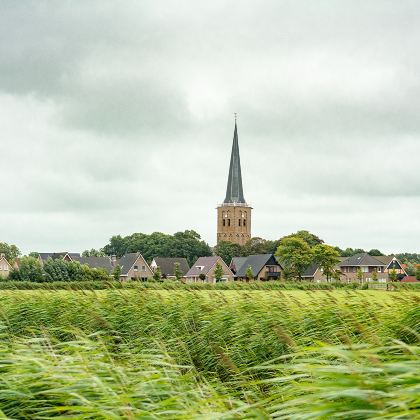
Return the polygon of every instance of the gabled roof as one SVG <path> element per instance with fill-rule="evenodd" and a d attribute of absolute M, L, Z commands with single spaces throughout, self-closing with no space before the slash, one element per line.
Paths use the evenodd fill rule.
<path fill-rule="evenodd" d="M 80 257 L 80 255 L 79 253 L 59 252 L 54 252 L 50 253 L 39 253 L 39 257 L 40 257 L 42 261 L 46 261 L 48 258 L 57 259 L 62 259 L 67 255 L 72 259 L 74 259 Z"/>
<path fill-rule="evenodd" d="M 121 275 L 128 275 L 128 273 L 135 263 L 139 257 L 143 258 L 145 266 L 151 271 L 150 268 L 147 263 L 139 252 L 136 253 L 132 253 L 126 254 L 119 259 L 118 258 L 117 263 L 121 268 Z"/>
<path fill-rule="evenodd" d="M 180 270 L 184 276 L 188 272 L 190 268 L 186 258 L 168 257 L 155 257 L 154 260 L 156 264 L 160 269 L 162 275 L 171 276 L 175 276 L 175 263 L 179 263 Z"/>
<path fill-rule="evenodd" d="M 238 139 L 237 124 L 235 119 L 235 125 L 233 141 L 230 164 L 229 172 L 226 195 L 224 203 L 246 203 L 243 192 L 241 169 L 239 149 Z"/>
<path fill-rule="evenodd" d="M 207 275 L 208 273 L 216 263 L 220 260 L 222 260 L 221 257 L 217 256 L 212 256 L 208 257 L 199 257 L 195 263 L 190 269 L 185 276 L 188 277 L 193 277 L 198 276 L 201 274 Z"/>
<path fill-rule="evenodd" d="M 246 272 L 249 266 L 251 267 L 255 277 L 260 272 L 264 266 L 269 265 L 274 265 L 281 266 L 276 260 L 273 254 L 259 254 L 257 255 L 252 255 L 248 256 L 239 269 L 236 274 L 237 277 L 246 277 Z"/>
<path fill-rule="evenodd" d="M 403 283 L 413 283 L 420 282 L 419 280 L 417 280 L 415 276 L 406 276 L 400 281 Z"/>
<path fill-rule="evenodd" d="M 386 265 L 374 257 L 369 255 L 368 253 L 360 253 L 349 257 L 343 261 L 338 265 L 343 266 L 381 266 Z"/>
<path fill-rule="evenodd" d="M 246 261 L 247 257 L 233 257 L 229 266 L 230 269 L 236 273 L 241 267 L 245 261 Z"/>
<path fill-rule="evenodd" d="M 385 255 L 383 256 L 376 256 L 372 257 L 379 261 L 384 265 L 386 265 L 386 266 L 390 264 L 394 257 L 394 255 L 388 255 L 390 256 Z"/>
<path fill-rule="evenodd" d="M 101 257 L 91 256 L 87 257 L 73 256 L 71 260 L 76 261 L 82 264 L 88 265 L 90 268 L 103 269 L 110 273 L 112 272 L 114 268 L 109 257 L 105 256 Z"/>
<path fill-rule="evenodd" d="M 302 277 L 313 277 L 318 269 L 319 267 L 319 265 L 317 263 L 313 262 L 307 268 L 302 275 Z"/>
<path fill-rule="evenodd" d="M 13 268 L 12 266 L 9 262 L 5 257 L 4 255 L 0 255 L 0 261 L 3 261 L 7 263 L 11 270 Z"/>

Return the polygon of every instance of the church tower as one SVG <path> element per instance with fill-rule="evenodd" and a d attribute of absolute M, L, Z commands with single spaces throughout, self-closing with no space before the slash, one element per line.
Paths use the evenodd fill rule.
<path fill-rule="evenodd" d="M 226 195 L 224 202 L 217 207 L 217 242 L 226 241 L 242 245 L 251 239 L 251 212 L 252 208 L 246 203 L 243 192 L 240 159 L 238 139 L 237 123 L 235 118 L 235 125 L 229 172 Z"/>

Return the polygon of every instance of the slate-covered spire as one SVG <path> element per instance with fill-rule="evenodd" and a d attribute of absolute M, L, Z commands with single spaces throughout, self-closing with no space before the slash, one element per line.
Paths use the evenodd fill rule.
<path fill-rule="evenodd" d="M 229 173 L 226 196 L 224 203 L 238 203 L 245 204 L 246 202 L 244 198 L 242 182 L 240 159 L 237 128 L 236 117 L 235 119 L 235 125 L 231 157 Z"/>

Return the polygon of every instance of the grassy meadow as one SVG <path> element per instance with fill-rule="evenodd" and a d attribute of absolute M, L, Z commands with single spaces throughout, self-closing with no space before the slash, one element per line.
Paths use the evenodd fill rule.
<path fill-rule="evenodd" d="M 311 419 L 419 418 L 420 412 L 420 294 L 412 291 L 326 290 L 157 290 L 143 288 L 130 290 L 71 291 L 2 290 L 0 296 L 0 418 L 21 419 L 69 418 L 76 419 L 164 418 L 173 419 L 195 419 L 274 418 Z"/>

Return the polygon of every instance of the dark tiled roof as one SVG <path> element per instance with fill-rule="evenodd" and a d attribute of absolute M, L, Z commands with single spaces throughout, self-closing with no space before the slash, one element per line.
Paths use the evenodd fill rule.
<path fill-rule="evenodd" d="M 186 259 L 187 258 L 165 257 L 155 257 L 154 260 L 161 271 L 162 275 L 170 276 L 174 276 L 175 268 L 175 263 L 179 263 L 180 269 L 183 276 L 188 272 L 190 268 Z"/>
<path fill-rule="evenodd" d="M 88 265 L 90 268 L 103 269 L 110 273 L 112 272 L 114 267 L 112 266 L 111 261 L 109 257 L 97 257 L 93 256 L 85 257 L 79 257 L 76 256 L 72 257 L 73 261 L 76 261 L 82 264 Z"/>
<path fill-rule="evenodd" d="M 39 253 L 39 255 L 42 260 L 42 261 L 46 261 L 48 258 L 57 259 L 64 258 L 64 256 L 68 253 L 66 252 L 56 252 L 52 253 Z"/>
<path fill-rule="evenodd" d="M 204 274 L 206 275 L 217 262 L 221 258 L 218 256 L 213 256 L 209 257 L 199 257 L 195 263 L 190 269 L 187 273 L 186 276 L 187 277 L 199 276 L 200 274 Z M 201 269 L 197 267 L 199 267 L 204 267 Z"/>
<path fill-rule="evenodd" d="M 233 257 L 231 262 L 229 266 L 230 269 L 236 273 L 237 272 L 238 272 L 241 267 L 245 261 L 246 261 L 247 257 Z"/>
<path fill-rule="evenodd" d="M 130 269 L 132 268 L 136 261 L 141 255 L 140 253 L 128 253 L 130 254 L 125 254 L 124 256 L 117 260 L 117 264 L 121 267 L 121 275 L 127 275 Z"/>
<path fill-rule="evenodd" d="M 307 268 L 302 275 L 302 277 L 313 277 L 318 269 L 318 264 L 314 262 L 313 261 Z"/>
<path fill-rule="evenodd" d="M 80 255 L 79 253 L 59 252 L 54 252 L 52 253 L 39 253 L 39 255 L 42 261 L 46 261 L 48 258 L 57 259 L 61 259 L 65 257 L 68 254 L 72 260 L 73 259 L 81 256 Z"/>
<path fill-rule="evenodd" d="M 359 253 L 361 254 L 356 254 L 350 257 L 349 257 L 340 263 L 340 266 L 383 266 L 384 264 L 375 257 L 370 256 L 368 253 Z"/>
<path fill-rule="evenodd" d="M 393 255 L 388 255 L 390 256 L 374 256 L 375 259 L 379 261 L 383 264 L 387 266 L 390 264 L 394 257 Z"/>
<path fill-rule="evenodd" d="M 236 274 L 237 277 L 246 277 L 246 271 L 250 265 L 255 277 L 262 269 L 266 265 L 279 265 L 275 258 L 274 258 L 273 254 L 260 254 L 248 256 L 239 269 Z"/>

